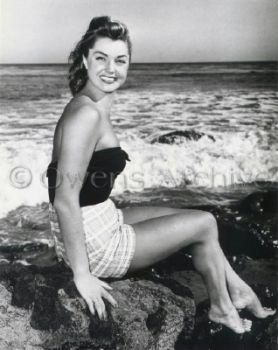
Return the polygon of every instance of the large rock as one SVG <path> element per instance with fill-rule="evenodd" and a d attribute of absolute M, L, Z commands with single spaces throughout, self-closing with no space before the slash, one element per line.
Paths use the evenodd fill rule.
<path fill-rule="evenodd" d="M 205 136 L 209 138 L 210 140 L 215 141 L 215 138 L 211 135 L 200 132 L 193 130 L 175 130 L 177 131 L 170 132 L 166 134 L 162 135 L 159 136 L 151 140 L 151 143 L 175 144 L 179 144 L 180 143 L 185 141 L 183 140 L 192 140 L 197 141 L 201 138 Z"/>
<path fill-rule="evenodd" d="M 206 300 L 197 306 L 195 329 L 192 337 L 188 345 L 187 349 L 196 350 L 250 350 L 277 350 L 277 322 L 278 318 L 277 314 L 265 319 L 257 319 L 249 312 L 243 309 L 239 315 L 252 321 L 252 326 L 251 331 L 242 335 L 236 334 L 226 327 L 220 325 L 213 322 L 209 322 L 206 316 L 209 308 L 209 302 Z M 264 306 L 273 308 L 277 308 L 277 299 L 276 292 L 263 285 L 256 284 L 251 286 L 258 296 Z"/>
<path fill-rule="evenodd" d="M 242 200 L 240 204 L 240 210 L 243 212 L 248 213 L 255 216 L 260 215 L 266 213 L 277 214 L 278 212 L 278 190 L 273 189 L 266 192 L 255 192 L 249 195 Z"/>
<path fill-rule="evenodd" d="M 278 191 L 276 190 L 261 192 L 255 192 L 249 195 L 237 203 L 229 206 L 199 206 L 193 208 L 209 211 L 214 215 L 218 222 L 219 236 L 220 243 L 226 255 L 239 255 L 243 254 L 255 259 L 262 258 L 273 258 L 278 252 L 278 199 Z"/>
<path fill-rule="evenodd" d="M 5 260 L 10 262 L 17 261 L 26 261 L 30 262 L 34 259 L 38 258 L 38 262 L 42 265 L 52 264 L 53 250 L 48 251 L 50 247 L 53 247 L 53 239 L 50 232 L 49 216 L 47 203 L 42 203 L 41 205 L 31 206 L 22 205 L 14 210 L 10 211 L 6 217 L 0 219 L 0 260 Z"/>
<path fill-rule="evenodd" d="M 44 344 L 45 349 L 65 350 L 112 349 L 161 349 L 199 349 L 211 329 L 204 324 L 200 328 L 196 327 L 192 339 L 194 304 L 190 290 L 182 285 L 190 286 L 198 303 L 206 297 L 206 292 L 201 280 L 194 273 L 190 254 L 186 249 L 178 253 L 149 269 L 122 281 L 109 281 L 113 287 L 113 294 L 120 304 L 120 308 L 112 309 L 107 305 L 109 316 L 108 322 L 99 322 L 98 318 L 91 316 L 84 302 L 79 296 L 71 280 L 71 273 L 62 265 L 57 263 L 49 228 L 47 207 L 46 203 L 36 207 L 22 206 L 9 213 L 6 218 L 0 220 L 0 295 L 1 299 L 0 314 L 0 339 L 3 343 L 3 350 L 42 349 L 38 344 Z M 199 206 L 194 208 L 211 211 L 217 218 L 221 243 L 233 266 L 248 283 L 255 281 L 275 288 L 275 255 L 277 251 L 277 210 L 277 191 L 253 193 L 240 202 L 230 206 Z M 275 350 L 277 318 L 261 324 L 257 329 L 263 349 Z M 224 340 L 236 345 L 235 349 L 252 349 L 246 345 L 257 345 L 253 332 L 251 338 L 245 337 L 246 342 L 230 334 L 224 334 L 220 332 L 213 338 L 208 338 L 216 349 L 218 343 Z"/>
<path fill-rule="evenodd" d="M 48 268 L 40 268 L 33 266 L 25 266 L 18 264 L 1 264 L 0 269 L 0 309 L 1 321 L 0 338 L 3 344 L 1 349 L 24 349 L 29 350 L 42 349 L 59 349 L 66 345 L 70 349 L 112 349 L 161 350 L 174 349 L 178 337 L 185 341 L 189 339 L 194 327 L 195 304 L 190 294 L 182 296 L 174 293 L 171 289 L 165 286 L 171 284 L 170 280 L 160 283 L 141 279 L 137 277 L 119 281 L 109 281 L 113 289 L 111 293 L 118 303 L 118 308 L 113 308 L 107 302 L 108 321 L 100 321 L 97 316 L 91 315 L 84 301 L 79 295 L 72 280 L 71 272 L 62 265 L 58 264 Z M 172 290 L 177 290 L 177 283 L 173 282 Z"/>

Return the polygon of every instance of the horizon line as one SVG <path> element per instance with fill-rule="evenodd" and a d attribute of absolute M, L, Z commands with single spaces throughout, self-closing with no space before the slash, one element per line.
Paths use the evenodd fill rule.
<path fill-rule="evenodd" d="M 176 61 L 156 62 L 150 62 L 146 61 L 138 62 L 131 62 L 131 66 L 133 64 L 206 64 L 227 63 L 273 63 L 277 62 L 278 64 L 278 59 L 274 59 L 272 60 L 246 60 L 236 61 L 238 60 L 232 61 Z M 32 63 L 28 62 L 30 63 L 0 63 L 0 66 L 7 65 L 67 65 L 70 63 L 66 62 L 52 62 L 46 63 L 48 62 L 38 63 Z"/>

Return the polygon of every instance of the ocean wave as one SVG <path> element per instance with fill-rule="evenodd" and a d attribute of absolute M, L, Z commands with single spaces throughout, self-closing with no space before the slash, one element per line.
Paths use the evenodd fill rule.
<path fill-rule="evenodd" d="M 188 187 L 193 188 L 208 188 L 215 189 L 219 187 L 227 187 L 240 184 L 264 181 L 278 181 L 278 168 L 276 164 L 276 151 L 272 148 L 267 150 L 259 148 L 260 139 L 265 136 L 252 132 L 245 134 L 221 133 L 214 135 L 215 141 L 204 135 L 200 140 L 188 140 L 174 144 L 151 144 L 147 139 L 143 139 L 127 130 L 121 137 L 121 146 L 128 152 L 131 162 L 127 163 L 125 170 L 118 177 L 112 192 L 113 195 L 121 194 L 126 191 L 134 193 L 156 188 L 181 189 Z M 28 204 L 33 205 L 48 200 L 47 185 L 45 171 L 51 158 L 51 143 L 40 143 L 38 139 L 28 141 L 20 141 L 16 144 L 10 140 L 0 147 L 0 158 L 3 165 L 0 177 L 0 181 L 4 185 L 0 195 L 0 199 L 3 204 L 0 215 L 5 215 L 7 211 L 12 209 L 21 204 Z"/>

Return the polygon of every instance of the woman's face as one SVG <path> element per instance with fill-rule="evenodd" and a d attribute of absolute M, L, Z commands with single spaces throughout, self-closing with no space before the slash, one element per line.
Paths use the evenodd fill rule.
<path fill-rule="evenodd" d="M 98 38 L 94 45 L 89 51 L 87 59 L 84 56 L 84 63 L 87 68 L 88 79 L 92 86 L 98 90 L 98 93 L 110 93 L 116 90 L 123 85 L 126 79 L 129 66 L 129 56 L 127 44 L 121 40 L 113 40 L 109 38 Z"/>

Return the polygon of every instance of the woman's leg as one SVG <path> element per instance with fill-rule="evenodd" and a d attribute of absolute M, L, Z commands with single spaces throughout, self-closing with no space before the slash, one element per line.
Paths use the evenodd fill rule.
<path fill-rule="evenodd" d="M 232 268 L 222 250 L 223 257 L 225 264 L 226 277 L 231 299 L 234 305 L 238 309 L 242 309 L 247 308 L 251 312 L 258 318 L 265 318 L 275 314 L 276 310 L 269 309 L 262 306 L 257 296 L 254 292 L 251 287 L 246 284 L 236 273 Z"/>
<path fill-rule="evenodd" d="M 276 311 L 262 307 L 262 306 L 258 298 L 251 288 L 238 276 L 229 263 L 225 256 L 223 252 L 222 252 L 225 263 L 225 270 L 226 280 L 230 294 L 231 299 L 234 305 L 238 309 L 248 308 L 256 317 L 260 318 L 264 318 L 274 314 Z M 137 207 L 123 208 L 124 219 L 125 223 L 131 224 L 146 220 L 152 218 L 176 214 L 181 213 L 179 214 L 185 213 L 188 209 L 175 208 L 156 206 L 145 206 Z"/>
<path fill-rule="evenodd" d="M 136 247 L 134 257 L 129 270 L 132 271 L 149 266 L 163 259 L 186 246 L 192 245 L 192 250 L 193 262 L 197 270 L 203 277 L 207 287 L 211 303 L 209 314 L 209 318 L 214 321 L 225 325 L 238 333 L 242 333 L 246 330 L 250 330 L 250 322 L 244 323 L 240 318 L 235 308 L 232 303 L 226 286 L 225 265 L 221 249 L 218 242 L 218 236 L 217 225 L 213 215 L 207 212 L 195 210 L 184 210 L 181 213 L 158 217 L 139 222 L 133 225 L 136 233 Z"/>
<path fill-rule="evenodd" d="M 124 222 L 127 224 L 132 224 L 158 217 L 163 216 L 181 213 L 185 213 L 187 209 L 176 208 L 157 206 L 137 206 L 135 207 L 122 208 L 122 210 L 124 218 Z"/>

